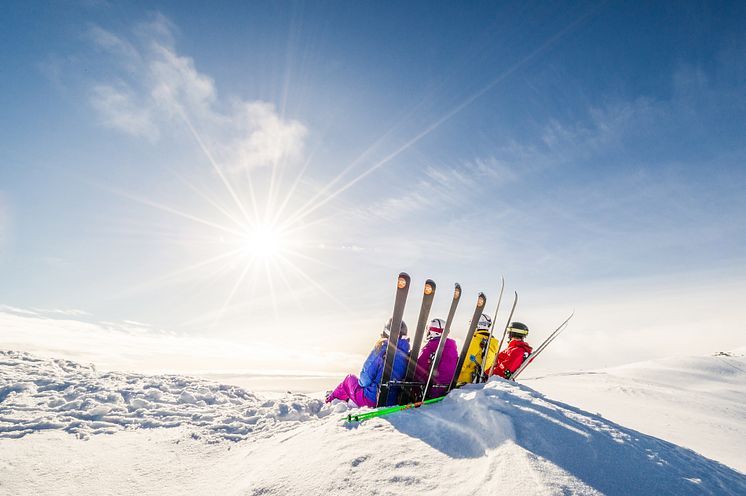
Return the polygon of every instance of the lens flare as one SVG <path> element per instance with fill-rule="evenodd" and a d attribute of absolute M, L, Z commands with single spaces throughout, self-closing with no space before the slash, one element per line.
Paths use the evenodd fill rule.
<path fill-rule="evenodd" d="M 263 223 L 252 227 L 246 235 L 244 242 L 244 250 L 246 254 L 252 257 L 260 259 L 273 259 L 283 251 L 285 240 L 278 226 L 267 223 Z"/>

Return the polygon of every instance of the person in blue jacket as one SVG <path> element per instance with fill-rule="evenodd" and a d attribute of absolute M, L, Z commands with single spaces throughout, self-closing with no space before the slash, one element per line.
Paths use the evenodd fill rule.
<path fill-rule="evenodd" d="M 359 378 L 353 374 L 349 374 L 336 388 L 327 395 L 326 400 L 327 404 L 335 399 L 345 401 L 351 401 L 357 406 L 375 407 L 377 403 L 377 397 L 378 389 L 383 373 L 385 355 L 388 343 L 391 320 L 390 318 L 380 337 L 364 363 Z M 403 380 L 406 372 L 410 347 L 406 325 L 402 320 L 400 330 L 400 334 L 392 370 L 391 380 Z M 389 398 L 393 399 L 398 396 L 398 388 L 391 388 Z"/>

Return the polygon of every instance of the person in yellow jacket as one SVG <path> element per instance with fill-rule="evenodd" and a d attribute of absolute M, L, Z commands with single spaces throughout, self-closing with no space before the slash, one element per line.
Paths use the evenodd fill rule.
<path fill-rule="evenodd" d="M 482 365 L 482 361 L 484 356 L 484 352 L 490 332 L 491 323 L 492 323 L 490 316 L 482 313 L 467 352 L 466 359 L 461 369 L 457 383 L 467 383 L 480 382 L 479 377 L 483 370 L 488 370 L 493 366 L 499 343 L 499 340 L 494 337 L 490 338 L 489 347 L 486 359 L 486 369 Z"/>

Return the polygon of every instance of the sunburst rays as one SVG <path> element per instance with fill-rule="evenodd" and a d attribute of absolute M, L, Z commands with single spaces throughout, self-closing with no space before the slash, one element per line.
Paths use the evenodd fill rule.
<path fill-rule="evenodd" d="M 213 149 L 191 120 L 189 109 L 179 103 L 176 91 L 166 85 L 159 85 L 174 116 L 181 120 L 203 154 L 219 182 L 223 196 L 208 193 L 201 184 L 174 173 L 194 198 L 203 202 L 204 211 L 197 215 L 185 208 L 119 191 L 120 195 L 188 222 L 192 229 L 198 229 L 200 239 L 214 237 L 213 251 L 168 273 L 144 282 L 137 287 L 147 288 L 178 280 L 208 276 L 213 282 L 219 277 L 231 276 L 228 284 L 223 284 L 224 298 L 214 313 L 213 326 L 218 325 L 226 312 L 241 305 L 240 301 L 261 293 L 261 301 L 269 300 L 276 318 L 287 299 L 278 297 L 279 290 L 287 290 L 298 304 L 298 291 L 313 290 L 344 306 L 304 265 L 313 263 L 328 266 L 328 262 L 313 255 L 315 245 L 307 235 L 330 218 L 322 215 L 332 201 L 385 165 L 391 162 L 515 72 L 548 49 L 591 14 L 587 13 L 568 25 L 527 55 L 429 122 L 375 158 L 374 152 L 402 127 L 407 118 L 417 113 L 426 99 L 413 106 L 402 118 L 370 144 L 358 157 L 347 164 L 321 188 L 305 200 L 298 192 L 312 160 L 312 155 L 306 157 L 287 189 L 283 183 L 288 177 L 288 158 L 282 136 L 277 135 L 275 145 L 280 152 L 267 159 L 261 170 L 268 173 L 266 184 L 259 184 L 254 175 L 256 164 L 246 164 L 238 169 L 221 164 L 220 148 Z M 288 59 L 280 109 L 280 121 L 284 120 L 290 84 L 290 63 Z"/>
<path fill-rule="evenodd" d="M 213 239 L 212 252 L 170 272 L 156 276 L 128 289 L 127 293 L 153 289 L 163 285 L 178 283 L 184 284 L 205 277 L 215 283 L 218 278 L 229 281 L 219 285 L 225 293 L 217 310 L 212 313 L 211 328 L 215 328 L 228 312 L 243 308 L 248 311 L 252 301 L 270 301 L 274 318 L 279 318 L 281 301 L 287 295 L 297 306 L 302 302 L 296 293 L 312 290 L 323 294 L 344 308 L 343 304 L 327 290 L 319 280 L 299 266 L 301 261 L 329 267 L 328 263 L 310 253 L 317 245 L 305 232 L 324 222 L 325 217 L 317 217 L 301 223 L 288 221 L 299 216 L 293 200 L 311 158 L 307 159 L 288 190 L 281 186 L 283 175 L 279 170 L 286 166 L 284 160 L 272 160 L 270 178 L 265 186 L 266 198 L 263 204 L 256 192 L 256 185 L 250 169 L 244 168 L 235 173 L 226 172 L 185 112 L 180 110 L 178 114 L 197 143 L 222 186 L 224 199 L 200 186 L 205 180 L 191 181 L 175 170 L 170 172 L 184 185 L 191 202 L 198 199 L 203 207 L 202 214 L 195 214 L 190 209 L 150 199 L 110 187 L 105 189 L 124 198 L 186 221 L 188 230 L 197 234 L 187 239 Z M 282 191 L 287 191 L 285 195 L 278 195 Z M 241 299 L 246 299 L 244 306 Z"/>

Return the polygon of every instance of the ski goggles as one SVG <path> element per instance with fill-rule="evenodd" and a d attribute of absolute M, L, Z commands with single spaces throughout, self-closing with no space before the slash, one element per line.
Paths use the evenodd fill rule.
<path fill-rule="evenodd" d="M 528 335 L 528 330 L 524 329 L 509 327 L 508 329 L 508 333 L 518 334 L 524 336 Z"/>

